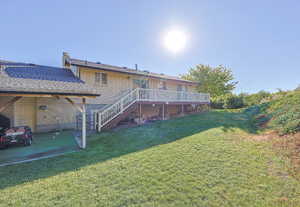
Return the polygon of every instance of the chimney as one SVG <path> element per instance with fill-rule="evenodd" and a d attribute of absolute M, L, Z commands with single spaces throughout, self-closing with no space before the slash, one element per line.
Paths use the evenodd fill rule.
<path fill-rule="evenodd" d="M 137 72 L 138 68 L 138 64 L 135 64 L 135 69 Z"/>
<path fill-rule="evenodd" d="M 0 65 L 0 75 L 4 73 L 5 67 L 4 65 Z"/>
<path fill-rule="evenodd" d="M 70 62 L 70 58 L 69 53 L 65 52 L 63 52 L 62 62 L 62 66 L 66 68 L 70 68 L 71 66 Z"/>

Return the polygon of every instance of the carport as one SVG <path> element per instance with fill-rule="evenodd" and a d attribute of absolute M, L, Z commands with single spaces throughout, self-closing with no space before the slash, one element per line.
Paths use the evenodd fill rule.
<path fill-rule="evenodd" d="M 80 148 L 86 148 L 86 100 L 90 98 L 94 98 L 100 95 L 95 90 L 87 85 L 81 80 L 73 74 L 71 70 L 64 68 L 60 68 L 23 63 L 5 62 L 0 60 L 0 114 L 1 114 L 9 110 L 12 117 L 11 125 L 16 126 L 20 123 L 24 122 L 24 116 L 26 121 L 26 113 L 28 110 L 20 103 L 24 99 L 33 100 L 36 102 L 27 104 L 31 106 L 33 113 L 36 113 L 37 110 L 47 106 L 47 102 L 63 102 L 69 104 L 71 109 L 73 108 L 80 112 L 82 116 L 82 123 L 81 138 L 78 143 Z M 64 105 L 59 112 L 63 115 L 68 113 L 67 109 L 69 108 Z M 32 128 L 37 128 L 39 125 L 39 120 L 34 120 L 31 124 Z M 45 105 L 38 105 L 36 101 L 40 99 L 48 100 Z M 60 104 L 52 104 L 51 107 L 59 108 Z M 25 114 L 21 120 L 19 115 L 21 112 Z M 44 129 L 48 126 L 43 125 Z"/>
<path fill-rule="evenodd" d="M 57 94 L 49 93 L 42 93 L 44 94 L 38 93 L 27 93 L 15 91 L 14 92 L 0 91 L 0 96 L 11 97 L 12 97 L 12 99 L 7 101 L 7 102 L 0 104 L 0 113 L 4 111 L 8 107 L 14 104 L 18 101 L 25 97 L 39 98 L 43 97 L 44 99 L 45 97 L 57 99 L 57 100 L 64 99 L 68 102 L 69 102 L 71 106 L 77 109 L 82 115 L 82 140 L 78 143 L 81 148 L 86 148 L 86 98 L 90 98 L 94 97 L 86 94 L 79 95 L 77 94 L 67 94 L 55 93 Z M 80 98 L 82 102 L 81 103 L 81 104 L 76 103 L 71 99 L 74 98 Z"/>

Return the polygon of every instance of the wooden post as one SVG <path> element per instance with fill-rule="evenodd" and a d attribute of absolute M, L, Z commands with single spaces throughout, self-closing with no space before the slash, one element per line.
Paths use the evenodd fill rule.
<path fill-rule="evenodd" d="M 84 97 L 82 100 L 82 148 L 85 149 L 86 147 L 86 101 Z"/>
<path fill-rule="evenodd" d="M 101 114 L 100 112 L 97 112 L 98 122 L 98 132 L 101 132 L 102 125 Z"/>
<path fill-rule="evenodd" d="M 141 102 L 139 105 L 139 121 L 140 123 L 138 124 L 141 124 L 142 118 L 142 113 Z"/>
<path fill-rule="evenodd" d="M 182 114 L 184 114 L 184 105 L 182 103 Z"/>
<path fill-rule="evenodd" d="M 162 119 L 165 120 L 165 115 L 164 112 L 165 114 L 164 106 L 164 102 L 163 104 L 162 115 Z"/>

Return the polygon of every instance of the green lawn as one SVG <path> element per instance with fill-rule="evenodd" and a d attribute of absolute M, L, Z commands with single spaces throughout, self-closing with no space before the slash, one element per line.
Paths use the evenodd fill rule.
<path fill-rule="evenodd" d="M 252 206 L 300 206 L 300 182 L 288 175 L 286 170 L 289 166 L 285 160 L 275 155 L 267 142 L 253 142 L 248 137 L 255 132 L 251 127 L 246 114 L 221 111 L 215 111 L 204 114 L 190 116 L 129 129 L 125 129 L 115 132 L 108 132 L 90 138 L 87 150 L 58 157 L 19 165 L 0 168 L 0 206 L 156 206 L 166 207 L 171 206 Z"/>

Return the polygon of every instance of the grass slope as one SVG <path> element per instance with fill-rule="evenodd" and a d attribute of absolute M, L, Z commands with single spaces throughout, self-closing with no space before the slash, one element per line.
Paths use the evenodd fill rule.
<path fill-rule="evenodd" d="M 294 179 L 286 174 L 286 163 L 274 154 L 269 148 L 268 144 L 263 142 L 254 142 L 247 139 L 250 133 L 255 133 L 251 126 L 246 114 L 221 111 L 215 111 L 209 113 L 190 116 L 130 129 L 124 129 L 117 132 L 103 133 L 91 139 L 87 150 L 59 157 L 19 165 L 0 168 L 0 206 L 164 206 L 275 206 L 300 206 L 300 184 Z"/>
<path fill-rule="evenodd" d="M 300 91 L 294 91 L 290 92 L 284 92 L 275 94 L 275 97 L 269 102 L 258 105 L 252 106 L 245 111 L 250 114 L 254 123 L 259 127 L 261 127 L 278 131 L 281 135 L 293 133 L 300 131 Z"/>

